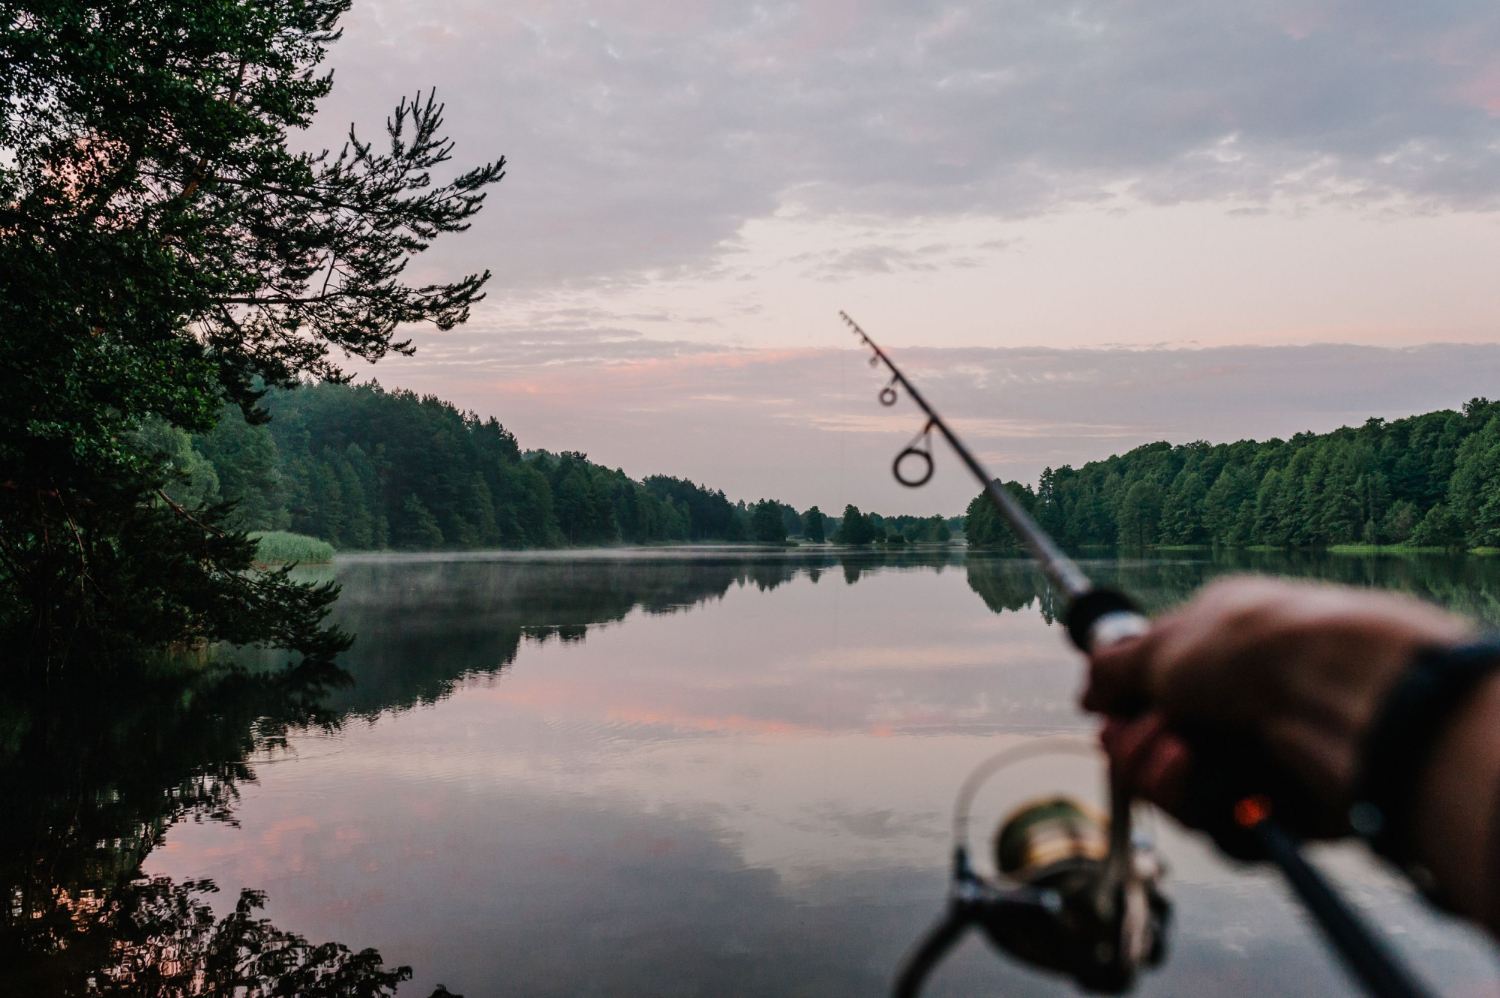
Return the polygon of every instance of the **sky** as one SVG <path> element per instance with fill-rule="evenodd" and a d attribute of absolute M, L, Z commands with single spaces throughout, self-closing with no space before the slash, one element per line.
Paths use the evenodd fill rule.
<path fill-rule="evenodd" d="M 878 405 L 879 379 L 836 314 L 844 308 L 896 357 L 999 477 L 1032 481 L 1045 465 L 1076 464 L 1148 442 L 1260 438 L 1446 408 L 1500 389 L 1500 8 L 1489 2 L 1236 2 L 770 3 L 615 0 L 496 4 L 483 0 L 358 0 L 330 57 L 336 86 L 312 132 L 313 143 L 337 143 L 351 122 L 373 137 L 400 96 L 433 87 L 445 103 L 457 168 L 505 155 L 509 169 L 470 231 L 441 241 L 411 267 L 419 280 L 492 269 L 489 297 L 457 331 L 412 330 L 418 354 L 355 370 L 498 417 L 528 447 L 579 450 L 633 475 L 680 474 L 748 500 L 766 496 L 836 510 L 848 501 L 884 512 L 958 513 L 977 489 L 949 459 L 919 492 L 894 482 L 888 463 L 923 424 L 909 404 Z"/>

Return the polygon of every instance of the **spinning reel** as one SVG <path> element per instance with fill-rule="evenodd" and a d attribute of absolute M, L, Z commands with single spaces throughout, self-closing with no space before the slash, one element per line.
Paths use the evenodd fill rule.
<path fill-rule="evenodd" d="M 1071 747 L 1093 754 L 1085 743 L 1070 740 L 1020 746 L 1001 753 L 981 764 L 962 785 L 955 808 L 953 865 L 946 912 L 906 959 L 892 992 L 899 998 L 914 998 L 937 965 L 971 928 L 979 929 L 993 946 L 1029 966 L 1069 976 L 1084 990 L 1115 995 L 1131 988 L 1139 969 L 1156 966 L 1164 958 L 1171 907 L 1158 886 L 1165 869 L 1149 842 L 1132 834 L 1130 799 L 1111 788 L 1111 817 L 1064 796 L 1045 797 L 1021 806 L 1000 824 L 992 843 L 997 877 L 991 881 L 978 874 L 969 858 L 969 812 L 978 789 L 998 772 L 1025 759 Z"/>

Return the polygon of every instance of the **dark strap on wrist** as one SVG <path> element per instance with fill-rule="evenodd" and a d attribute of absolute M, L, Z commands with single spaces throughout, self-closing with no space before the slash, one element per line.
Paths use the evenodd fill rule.
<path fill-rule="evenodd" d="M 1401 867 L 1411 867 L 1414 857 L 1412 830 L 1418 785 L 1438 739 L 1457 710 L 1464 705 L 1483 680 L 1500 669 L 1500 638 L 1456 646 L 1421 649 L 1384 699 L 1363 744 L 1350 824 L 1379 853 Z"/>

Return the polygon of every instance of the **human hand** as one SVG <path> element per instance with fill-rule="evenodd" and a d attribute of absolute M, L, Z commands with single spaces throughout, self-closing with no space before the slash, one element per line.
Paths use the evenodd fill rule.
<path fill-rule="evenodd" d="M 1241 755 L 1298 784 L 1324 813 L 1309 816 L 1316 825 L 1339 827 L 1351 800 L 1363 740 L 1383 697 L 1420 647 L 1463 642 L 1472 632 L 1468 622 L 1428 604 L 1390 593 L 1254 577 L 1237 577 L 1210 584 L 1188 603 L 1158 619 L 1145 635 L 1093 652 L 1084 707 L 1110 716 L 1101 735 L 1118 773 L 1137 793 L 1182 817 L 1186 782 L 1192 763 L 1192 751 L 1173 729 L 1209 730 L 1249 741 L 1252 748 Z"/>

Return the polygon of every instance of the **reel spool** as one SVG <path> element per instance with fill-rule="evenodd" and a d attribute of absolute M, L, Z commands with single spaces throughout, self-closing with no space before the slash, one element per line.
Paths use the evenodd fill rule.
<path fill-rule="evenodd" d="M 1130 988 L 1140 969 L 1158 965 L 1164 957 L 1171 905 L 1159 888 L 1164 869 L 1149 843 L 1130 834 L 1130 805 L 1115 805 L 1115 819 L 1066 796 L 1048 796 L 1019 806 L 999 824 L 992 843 L 997 875 L 993 880 L 980 876 L 970 863 L 967 840 L 968 810 L 979 787 L 997 772 L 1025 758 L 1061 750 L 1056 742 L 1018 747 L 984 762 L 965 782 L 956 804 L 954 863 L 947 912 L 906 960 L 893 992 L 899 996 L 916 996 L 926 978 L 970 928 L 978 928 L 993 946 L 1030 966 L 1071 977 L 1083 990 L 1118 994 Z"/>
<path fill-rule="evenodd" d="M 1081 862 L 1102 862 L 1108 854 L 1108 839 L 1103 815 L 1068 797 L 1053 797 L 1024 805 L 1011 814 L 999 828 L 994 841 L 995 866 L 1004 874 L 1026 883 L 1052 879 L 1056 867 L 1071 868 Z"/>

